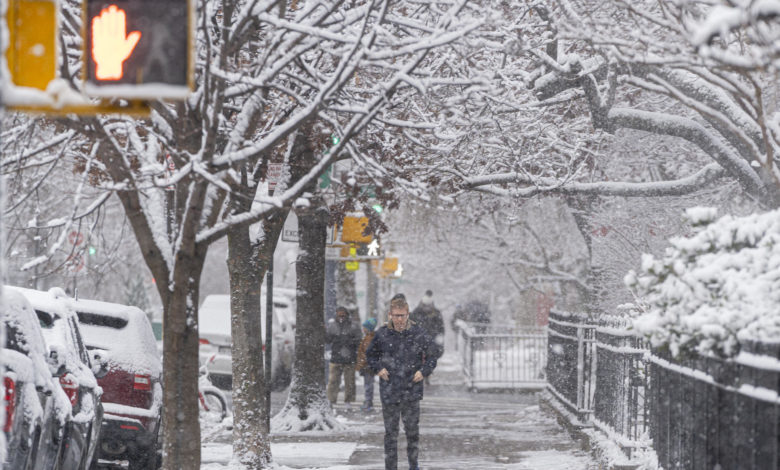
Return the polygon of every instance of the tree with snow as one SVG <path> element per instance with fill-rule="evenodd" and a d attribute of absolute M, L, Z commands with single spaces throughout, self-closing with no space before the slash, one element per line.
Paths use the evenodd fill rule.
<path fill-rule="evenodd" d="M 640 272 L 631 271 L 626 277 L 626 284 L 637 293 L 643 312 L 634 321 L 635 330 L 650 337 L 652 346 L 666 348 L 675 357 L 692 353 L 732 357 L 739 352 L 742 344 L 749 341 L 777 342 L 780 337 L 780 295 L 776 287 L 779 280 L 780 252 L 780 214 L 778 210 L 743 217 L 725 216 L 716 220 L 716 208 L 690 208 L 685 214 L 697 233 L 689 237 L 677 237 L 670 240 L 671 246 L 662 257 L 644 255 Z"/>

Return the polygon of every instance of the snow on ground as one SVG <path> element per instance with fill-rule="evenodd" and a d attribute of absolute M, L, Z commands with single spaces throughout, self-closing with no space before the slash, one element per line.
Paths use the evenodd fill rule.
<path fill-rule="evenodd" d="M 597 468 L 591 457 L 557 422 L 555 416 L 540 405 L 538 393 L 471 393 L 466 390 L 453 356 L 445 356 L 432 377 L 432 385 L 427 387 L 422 405 L 420 467 L 426 470 L 451 470 L 465 468 L 485 470 L 585 470 Z M 345 426 L 345 431 L 331 432 L 273 434 L 272 439 L 272 453 L 278 470 L 306 469 L 313 470 L 383 470 L 383 430 L 381 410 L 365 414 L 355 405 L 349 410 L 340 402 L 336 407 L 338 418 Z M 204 439 L 201 470 L 241 470 L 240 465 L 231 464 L 231 431 L 224 425 L 220 431 L 213 430 Z M 399 437 L 399 469 L 407 468 L 404 437 Z M 362 383 L 358 379 L 358 398 L 362 398 Z M 282 394 L 274 399 L 281 404 L 286 396 Z"/>

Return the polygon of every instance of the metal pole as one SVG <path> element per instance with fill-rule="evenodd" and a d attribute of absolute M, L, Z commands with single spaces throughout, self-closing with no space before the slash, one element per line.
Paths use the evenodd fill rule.
<path fill-rule="evenodd" d="M 271 253 L 266 278 L 267 282 L 266 293 L 266 321 L 265 330 L 266 334 L 265 345 L 265 366 L 266 418 L 268 430 L 270 434 L 271 404 L 271 387 L 272 343 L 273 333 L 272 329 L 273 301 L 273 253 Z"/>

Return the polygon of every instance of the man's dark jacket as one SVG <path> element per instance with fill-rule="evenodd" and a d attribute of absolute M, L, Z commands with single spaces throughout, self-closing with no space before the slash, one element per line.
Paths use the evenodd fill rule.
<path fill-rule="evenodd" d="M 387 368 L 389 375 L 389 381 L 380 378 L 380 396 L 383 404 L 394 404 L 403 401 L 419 400 L 423 398 L 423 380 L 414 384 L 413 379 L 415 372 L 419 370 L 425 378 L 430 375 L 436 366 L 440 353 L 439 349 L 433 339 L 419 326 L 410 322 L 409 326 L 403 331 L 399 331 L 392 328 L 389 323 L 379 329 L 367 350 L 366 355 L 369 367 L 375 373 Z"/>
<path fill-rule="evenodd" d="M 338 364 L 356 364 L 358 347 L 362 339 L 361 330 L 348 319 L 342 323 L 337 320 L 335 320 L 329 324 L 326 330 L 326 342 L 331 345 L 331 355 L 330 362 Z"/>

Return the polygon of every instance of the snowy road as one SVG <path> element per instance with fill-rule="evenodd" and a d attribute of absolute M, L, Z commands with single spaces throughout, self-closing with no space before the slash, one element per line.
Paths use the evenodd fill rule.
<path fill-rule="evenodd" d="M 539 406 L 539 395 L 534 393 L 469 393 L 463 386 L 456 367 L 446 355 L 433 377 L 433 385 L 428 388 L 422 404 L 420 466 L 427 470 L 448 470 L 472 468 L 482 470 L 585 470 L 596 467 L 591 459 L 549 413 Z M 307 434 L 277 434 L 273 436 L 272 450 L 275 462 L 283 468 L 298 469 L 356 470 L 380 470 L 384 468 L 382 458 L 383 427 L 380 410 L 366 415 L 358 409 L 346 410 L 343 405 L 336 405 L 340 421 L 346 425 L 347 431 Z M 213 432 L 203 443 L 203 470 L 230 470 L 230 431 Z M 402 437 L 399 441 L 399 469 L 405 468 L 405 442 Z"/>

